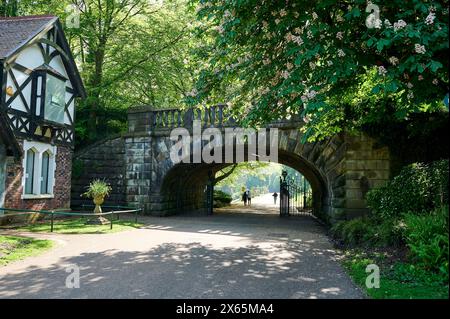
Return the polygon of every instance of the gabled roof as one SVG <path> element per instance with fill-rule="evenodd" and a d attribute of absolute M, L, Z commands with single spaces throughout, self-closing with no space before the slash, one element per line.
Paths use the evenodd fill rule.
<path fill-rule="evenodd" d="M 10 56 L 18 49 L 25 45 L 50 23 L 54 22 L 58 19 L 54 16 L 27 16 L 23 17 L 12 17 L 10 18 L 0 17 L 0 39 L 2 40 L 0 43 L 0 59 L 4 59 Z"/>
<path fill-rule="evenodd" d="M 8 59 L 13 56 L 22 49 L 30 42 L 45 36 L 48 30 L 53 26 L 57 26 L 58 34 L 58 44 L 65 52 L 69 58 L 69 62 L 64 60 L 64 63 L 71 81 L 78 96 L 85 97 L 86 95 L 83 84 L 69 46 L 62 30 L 58 17 L 50 15 L 41 15 L 39 16 L 7 17 L 0 17 L 0 63 Z"/>
<path fill-rule="evenodd" d="M 22 152 L 20 147 L 18 143 L 11 130 L 6 118 L 5 114 L 0 111 L 0 143 L 4 144 L 6 147 L 7 151 L 10 151 L 14 156 L 19 157 L 21 156 Z"/>

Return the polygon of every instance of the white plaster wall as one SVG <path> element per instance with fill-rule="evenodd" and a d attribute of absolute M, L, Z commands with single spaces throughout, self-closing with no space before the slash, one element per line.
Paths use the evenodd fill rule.
<path fill-rule="evenodd" d="M 15 61 L 31 70 L 41 66 L 44 64 L 44 58 L 38 46 L 36 45 L 32 45 L 21 52 Z M 50 62 L 50 66 L 62 75 L 68 78 L 67 72 L 61 57 L 56 55 Z M 11 102 L 11 107 L 18 110 L 26 112 L 27 111 L 21 98 L 18 96 Z M 28 78 L 29 75 L 14 69 L 13 72 L 19 86 Z M 31 94 L 31 81 L 23 90 L 23 95 L 28 105 L 30 106 Z M 11 86 L 15 92 L 18 89 L 8 73 L 7 80 L 7 86 Z M 74 103 L 72 102 L 69 107 L 68 111 L 72 119 L 74 118 Z M 65 113 L 64 120 L 64 124 L 70 124 L 69 117 Z M 70 93 L 66 92 L 66 102 L 68 102 L 73 95 Z M 73 88 L 72 84 L 68 80 L 65 85 L 70 88 Z M 36 111 L 39 113 L 40 109 Z"/>

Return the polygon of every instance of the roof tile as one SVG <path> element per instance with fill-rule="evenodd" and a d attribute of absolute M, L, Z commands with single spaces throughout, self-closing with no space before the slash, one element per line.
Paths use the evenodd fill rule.
<path fill-rule="evenodd" d="M 56 16 L 44 15 L 39 16 L 11 17 L 6 18 L 4 17 L 0 17 L 0 59 L 6 58 L 16 50 L 27 42 L 38 33 L 51 21 L 56 19 Z"/>

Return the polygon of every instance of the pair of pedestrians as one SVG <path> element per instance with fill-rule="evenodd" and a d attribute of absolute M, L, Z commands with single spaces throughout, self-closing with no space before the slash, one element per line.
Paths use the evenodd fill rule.
<path fill-rule="evenodd" d="M 249 189 L 247 189 L 247 190 L 243 192 L 242 197 L 242 201 L 244 202 L 244 206 L 250 206 L 251 204 L 251 193 Z"/>

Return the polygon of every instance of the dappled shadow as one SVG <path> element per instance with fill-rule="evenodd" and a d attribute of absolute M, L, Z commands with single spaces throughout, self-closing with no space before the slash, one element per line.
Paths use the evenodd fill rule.
<path fill-rule="evenodd" d="M 330 262 L 332 251 L 325 249 L 318 249 L 306 243 L 290 241 L 265 245 L 249 245 L 242 247 L 215 248 L 210 245 L 198 243 L 166 243 L 145 251 L 126 251 L 108 250 L 96 253 L 84 253 L 78 256 L 63 258 L 57 264 L 47 268 L 29 267 L 16 274 L 10 273 L 0 276 L 0 298 L 343 298 L 352 298 L 361 296 L 336 263 Z M 68 275 L 65 271 L 65 265 L 75 264 L 80 267 L 80 288 L 65 288 L 65 282 Z"/>
<path fill-rule="evenodd" d="M 318 223 L 316 219 L 310 216 L 298 216 L 280 217 L 274 214 L 257 214 L 243 210 L 236 212 L 236 208 L 231 208 L 225 209 L 221 208 L 216 210 L 213 216 L 192 216 L 178 215 L 164 218 L 144 217 L 138 220 L 145 224 L 140 228 L 174 231 L 215 234 L 247 237 L 253 239 L 257 242 L 261 236 L 265 237 L 274 232 L 290 233 L 294 236 L 299 236 L 300 232 L 302 240 L 308 240 L 312 239 L 322 241 L 327 241 L 327 237 L 324 236 L 325 231 L 321 224 Z"/>

